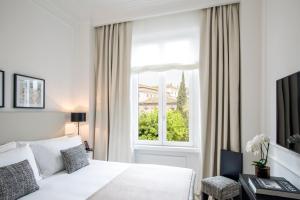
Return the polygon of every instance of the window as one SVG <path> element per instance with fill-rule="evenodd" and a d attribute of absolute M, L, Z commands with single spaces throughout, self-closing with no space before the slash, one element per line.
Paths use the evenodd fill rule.
<path fill-rule="evenodd" d="M 194 145 L 193 141 L 199 130 L 199 80 L 198 76 L 199 34 L 199 30 L 198 13 L 194 12 L 188 13 L 156 18 L 134 22 L 133 27 L 132 66 L 132 107 L 133 129 L 136 144 L 169 145 L 190 146 Z"/>

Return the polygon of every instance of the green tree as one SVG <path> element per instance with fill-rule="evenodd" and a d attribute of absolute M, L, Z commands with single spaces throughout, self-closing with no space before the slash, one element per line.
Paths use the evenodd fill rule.
<path fill-rule="evenodd" d="M 188 126 L 188 121 L 186 117 L 178 110 L 169 110 L 167 113 L 167 140 L 170 141 L 189 141 Z"/>
<path fill-rule="evenodd" d="M 176 110 L 169 109 L 167 112 L 167 141 L 189 141 L 188 112 L 188 104 L 187 90 L 185 84 L 185 80 L 184 73 L 182 73 L 182 76 L 177 97 L 177 106 Z M 158 112 L 159 114 L 157 107 L 155 109 L 149 112 L 142 112 L 139 116 L 139 140 L 158 140 Z"/>
<path fill-rule="evenodd" d="M 186 90 L 185 81 L 184 72 L 182 72 L 182 76 L 180 85 L 177 97 L 177 110 L 180 111 L 187 119 L 187 94 Z"/>
<path fill-rule="evenodd" d="M 189 141 L 188 128 L 188 122 L 187 118 L 185 118 L 181 112 L 177 110 L 168 110 L 167 113 L 167 140 L 170 141 Z M 158 140 L 158 109 L 154 109 L 153 111 L 149 112 L 142 112 L 139 116 L 139 139 L 142 140 Z"/>
<path fill-rule="evenodd" d="M 142 112 L 139 116 L 139 139 L 142 140 L 158 140 L 158 110 L 156 107 L 153 111 L 149 112 Z"/>

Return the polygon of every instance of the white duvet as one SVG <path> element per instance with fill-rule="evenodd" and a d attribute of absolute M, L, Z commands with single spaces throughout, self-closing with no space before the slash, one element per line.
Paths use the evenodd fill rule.
<path fill-rule="evenodd" d="M 44 179 L 38 182 L 40 189 L 37 191 L 21 198 L 21 200 L 85 200 L 109 182 L 128 168 L 130 164 L 109 162 L 102 161 L 91 160 L 90 165 L 79 170 L 71 174 L 68 174 L 64 171 L 61 172 Z"/>
<path fill-rule="evenodd" d="M 38 182 L 40 189 L 37 191 L 21 198 L 21 200 L 86 200 L 98 191 L 108 184 L 118 176 L 128 169 L 132 164 L 91 160 L 89 165 L 71 174 L 68 174 L 64 171 L 58 173 L 47 178 L 43 179 Z M 192 193 L 193 183 L 191 182 L 192 185 L 187 186 L 188 191 L 190 195 L 189 200 L 193 199 Z M 172 168 L 174 171 L 178 170 L 179 173 L 183 173 L 181 168 Z M 179 181 L 181 181 L 179 177 Z"/>

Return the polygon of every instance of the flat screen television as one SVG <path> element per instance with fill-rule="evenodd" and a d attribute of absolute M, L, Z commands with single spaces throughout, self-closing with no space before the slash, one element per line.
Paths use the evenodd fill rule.
<path fill-rule="evenodd" d="M 300 154 L 300 72 L 298 72 L 276 81 L 277 115 L 277 144 Z"/>

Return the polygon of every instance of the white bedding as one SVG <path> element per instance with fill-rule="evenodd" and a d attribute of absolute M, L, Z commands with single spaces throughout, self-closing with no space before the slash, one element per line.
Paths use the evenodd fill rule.
<path fill-rule="evenodd" d="M 63 171 L 41 180 L 37 183 L 41 188 L 37 191 L 21 198 L 21 200 L 86 200 L 99 190 L 109 183 L 115 178 L 120 175 L 129 168 L 132 164 L 91 160 L 89 165 L 71 174 L 67 174 L 66 171 Z M 190 195 L 189 200 L 193 199 L 192 194 L 193 182 L 190 189 Z"/>
<path fill-rule="evenodd" d="M 90 160 L 90 165 L 79 170 L 71 174 L 68 174 L 64 171 L 51 176 L 42 180 L 37 183 L 40 187 L 39 190 L 24 197 L 20 200 L 85 200 L 90 196 L 128 168 L 130 164 Z"/>
<path fill-rule="evenodd" d="M 193 181 L 193 173 L 191 169 L 147 164 L 132 164 L 130 167 L 94 194 L 87 200 L 190 200 L 190 195 L 191 195 L 194 182 Z"/>

